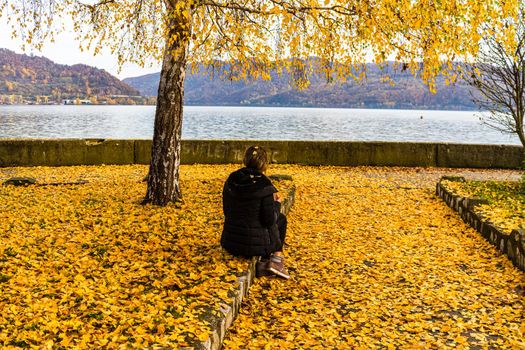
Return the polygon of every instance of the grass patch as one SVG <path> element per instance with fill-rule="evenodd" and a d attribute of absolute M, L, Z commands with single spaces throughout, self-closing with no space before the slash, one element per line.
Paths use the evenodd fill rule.
<path fill-rule="evenodd" d="M 525 229 L 525 192 L 523 192 L 523 184 L 519 182 L 481 181 L 469 181 L 461 182 L 444 180 L 442 183 L 449 191 L 462 197 L 477 198 L 484 200 L 488 204 L 483 204 L 476 207 L 476 211 L 483 215 L 487 219 L 492 222 L 501 229 L 505 233 L 509 233 L 515 229 Z"/>

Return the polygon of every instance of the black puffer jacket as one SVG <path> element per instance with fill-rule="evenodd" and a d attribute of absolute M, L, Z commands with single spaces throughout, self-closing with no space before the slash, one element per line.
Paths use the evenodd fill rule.
<path fill-rule="evenodd" d="M 251 168 L 243 168 L 231 173 L 224 186 L 223 193 L 223 209 L 225 217 L 225 221 L 220 244 L 229 252 L 234 255 L 250 257 L 268 255 L 276 251 L 281 245 L 279 233 L 276 223 L 278 214 L 280 210 L 280 203 L 274 201 L 273 194 L 277 191 L 268 177 Z"/>

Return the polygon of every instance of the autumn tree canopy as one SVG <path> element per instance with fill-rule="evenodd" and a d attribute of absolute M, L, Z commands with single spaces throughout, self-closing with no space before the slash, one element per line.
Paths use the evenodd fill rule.
<path fill-rule="evenodd" d="M 130 62 L 142 64 L 163 59 L 166 40 L 181 41 L 185 33 L 169 31 L 176 21 L 182 20 L 189 37 L 188 64 L 210 64 L 219 61 L 235 63 L 240 77 L 268 77 L 268 67 L 300 65 L 298 60 L 286 61 L 291 58 L 302 59 L 313 56 L 320 58 L 324 62 L 318 68 L 331 71 L 335 62 L 341 63 L 333 74 L 344 79 L 351 75 L 343 69 L 372 60 L 379 64 L 388 59 L 406 63 L 415 70 L 420 68 L 419 62 L 425 62 L 423 78 L 428 79 L 440 72 L 443 63 L 476 55 L 479 42 L 486 32 L 510 33 L 513 29 L 504 27 L 506 17 L 517 17 L 518 0 L 483 1 L 471 0 L 416 1 L 408 0 L 345 1 L 341 0 L 247 0 L 229 1 L 207 0 L 121 0 L 79 1 L 75 0 L 53 1 L 8 0 L 0 4 L 3 15 L 10 20 L 14 36 L 19 36 L 29 44 L 39 46 L 63 29 L 62 15 L 72 18 L 79 43 L 82 48 L 92 48 L 98 54 L 104 47 L 116 55 L 120 64 Z"/>
<path fill-rule="evenodd" d="M 14 35 L 25 39 L 26 43 L 38 46 L 63 29 L 63 17 L 71 18 L 81 47 L 91 48 L 96 53 L 108 48 L 118 59 L 119 63 L 131 62 L 140 64 L 163 60 L 159 89 L 148 190 L 146 201 L 160 204 L 179 199 L 181 195 L 178 180 L 184 73 L 186 65 L 212 64 L 223 74 L 232 78 L 268 78 L 271 68 L 288 69 L 298 85 L 307 84 L 307 76 L 310 69 L 326 73 L 328 79 L 360 78 L 362 64 L 367 61 L 384 62 L 392 59 L 423 78 L 433 90 L 433 77 L 440 73 L 450 76 L 451 81 L 457 79 L 453 62 L 472 58 L 476 55 L 481 38 L 488 32 L 504 37 L 509 30 L 504 19 L 517 16 L 518 0 L 481 1 L 477 0 L 366 0 L 98 0 L 65 0 L 58 2 L 51 0 L 4 0 L 0 6 L 1 13 L 10 20 Z M 308 66 L 303 62 L 310 57 L 317 57 Z"/>

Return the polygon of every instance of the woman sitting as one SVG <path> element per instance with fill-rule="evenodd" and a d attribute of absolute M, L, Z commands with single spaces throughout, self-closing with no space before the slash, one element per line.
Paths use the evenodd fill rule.
<path fill-rule="evenodd" d="M 223 193 L 223 208 L 225 219 L 221 240 L 222 247 L 232 254 L 238 256 L 250 257 L 257 256 L 261 257 L 257 264 L 257 277 L 262 276 L 276 275 L 288 279 L 289 275 L 284 265 L 284 259 L 282 252 L 286 234 L 287 219 L 280 211 L 281 205 L 281 199 L 271 181 L 265 174 L 268 164 L 267 152 L 262 148 L 257 146 L 247 148 L 243 161 L 245 167 L 230 174 L 224 186 Z"/>

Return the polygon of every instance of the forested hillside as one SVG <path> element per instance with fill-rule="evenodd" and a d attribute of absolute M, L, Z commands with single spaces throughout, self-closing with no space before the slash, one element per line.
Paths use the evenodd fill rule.
<path fill-rule="evenodd" d="M 321 75 L 310 76 L 311 84 L 309 88 L 299 91 L 293 88 L 290 83 L 290 77 L 286 74 L 280 76 L 275 73 L 271 73 L 272 81 L 231 81 L 227 79 L 211 78 L 209 74 L 203 73 L 193 74 L 188 70 L 185 88 L 185 103 L 191 105 L 244 105 L 277 106 L 376 108 L 441 109 L 472 109 L 476 107 L 470 99 L 469 88 L 465 83 L 460 83 L 453 86 L 447 86 L 443 78 L 438 78 L 436 94 L 432 94 L 420 79 L 414 77 L 408 72 L 385 71 L 378 69 L 377 65 L 369 64 L 367 68 L 367 78 L 360 82 L 352 80 L 342 83 L 334 82 L 330 83 Z M 122 80 L 137 89 L 144 95 L 155 96 L 157 92 L 159 74 L 151 74 Z M 387 75 L 395 82 L 393 86 L 383 81 Z"/>
<path fill-rule="evenodd" d="M 291 80 L 288 74 L 279 75 L 273 72 L 271 81 L 233 81 L 222 78 L 217 73 L 213 80 L 205 67 L 201 67 L 199 74 L 188 71 L 185 86 L 185 103 L 191 105 L 299 106 L 306 107 L 442 109 L 472 109 L 476 107 L 470 99 L 469 88 L 464 82 L 448 87 L 442 78 L 438 78 L 436 94 L 432 94 L 421 80 L 406 72 L 380 70 L 376 65 L 368 64 L 366 71 L 366 79 L 358 82 L 351 79 L 345 82 L 328 82 L 324 76 L 316 74 L 310 76 L 311 85 L 306 90 L 298 90 L 292 87 Z M 120 80 L 103 70 L 82 64 L 72 66 L 57 64 L 46 58 L 15 53 L 6 49 L 0 49 L 0 103 L 38 103 L 44 96 L 46 102 L 61 103 L 65 99 L 85 99 L 97 103 L 122 103 L 127 104 L 140 103 L 155 104 L 155 98 L 129 98 L 129 96 L 156 96 L 159 78 L 159 73 Z M 387 75 L 392 79 L 394 85 L 382 81 Z"/>
<path fill-rule="evenodd" d="M 51 100 L 58 100 L 72 98 L 87 98 L 117 95 L 127 95 L 131 96 L 140 95 L 140 92 L 103 70 L 82 64 L 72 66 L 57 64 L 44 57 L 30 56 L 16 53 L 6 49 L 0 49 L 0 95 L 19 95 L 26 99 L 30 99 L 36 96 L 49 96 Z"/>

